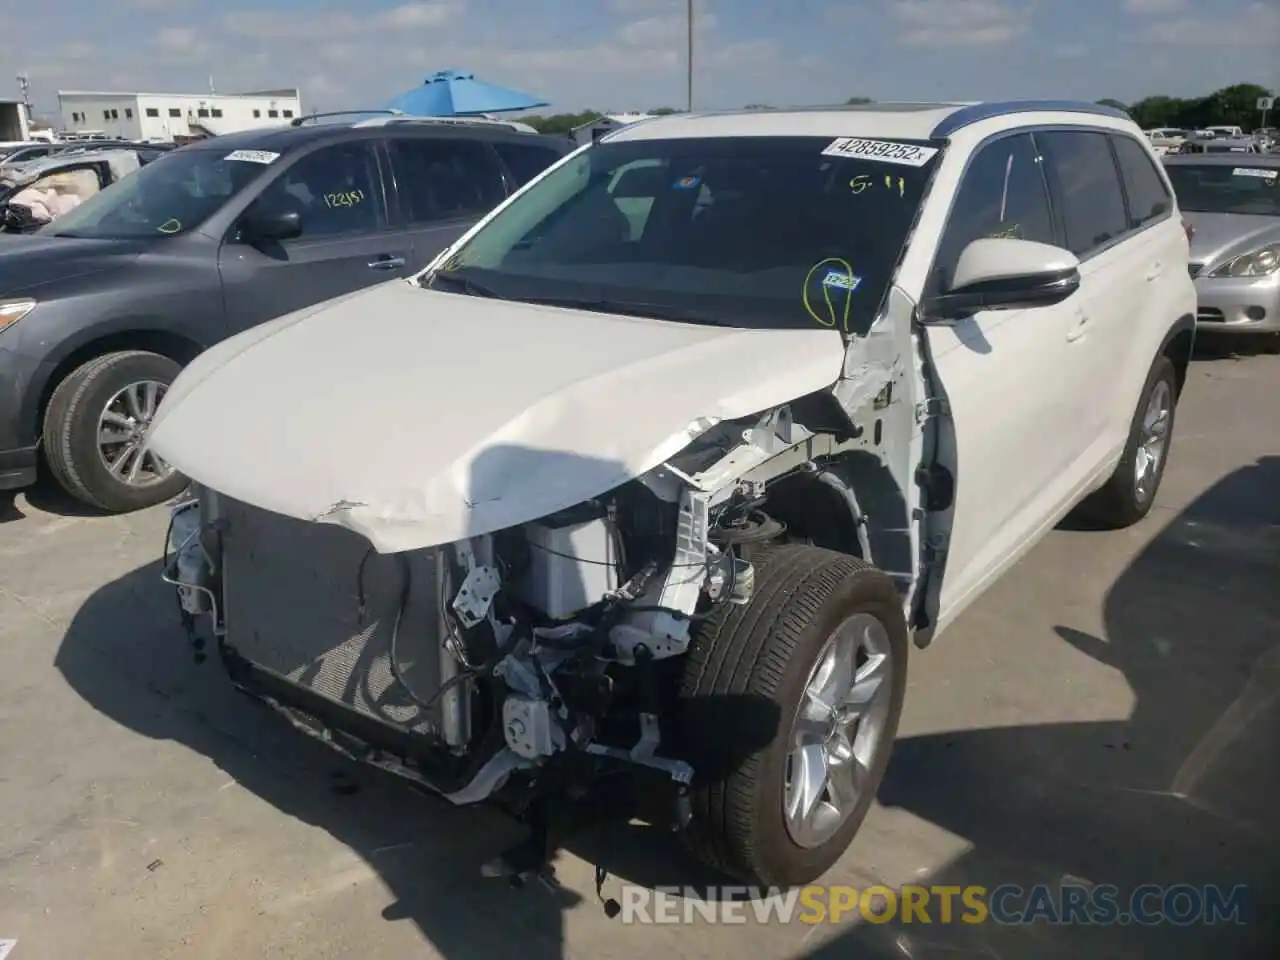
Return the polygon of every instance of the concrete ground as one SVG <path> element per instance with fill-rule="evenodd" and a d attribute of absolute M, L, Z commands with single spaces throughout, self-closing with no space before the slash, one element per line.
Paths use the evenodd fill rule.
<path fill-rule="evenodd" d="M 47 491 L 0 501 L 0 939 L 17 938 L 12 960 L 98 956 L 164 958 L 280 957 L 403 960 L 407 957 L 812 957 L 1273 957 L 1280 875 L 1280 593 L 1280 356 L 1196 362 L 1180 411 L 1172 463 L 1153 516 L 1125 533 L 1056 530 L 930 650 L 915 654 L 903 730 L 880 800 L 848 855 L 826 879 L 832 883 L 1031 884 L 1069 882 L 1251 885 L 1249 923 L 1187 929 L 910 924 L 628 926 L 604 916 L 595 898 L 590 861 L 604 840 L 588 837 L 559 858 L 562 891 L 513 890 L 479 878 L 478 865 L 514 835 L 509 824 L 486 810 L 455 810 L 372 771 L 336 780 L 341 763 L 225 684 L 215 663 L 193 664 L 155 567 L 167 517 L 159 510 L 121 518 L 81 516 Z M 708 882 L 667 836 L 638 829 L 613 844 L 611 891 L 623 880 L 652 885 Z"/>

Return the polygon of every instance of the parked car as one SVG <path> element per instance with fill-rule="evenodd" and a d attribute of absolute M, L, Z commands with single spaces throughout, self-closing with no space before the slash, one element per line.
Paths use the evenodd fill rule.
<path fill-rule="evenodd" d="M 1244 131 L 1240 126 L 1230 125 L 1213 125 L 1206 128 L 1206 132 L 1212 134 L 1214 138 L 1237 139 L 1247 137 Z"/>
<path fill-rule="evenodd" d="M 1157 155 L 1163 155 L 1167 153 L 1177 153 L 1188 138 L 1188 132 L 1184 130 L 1175 128 L 1157 128 L 1144 132 Z"/>
<path fill-rule="evenodd" d="M 608 798 L 619 774 L 648 771 L 670 787 L 672 817 L 703 859 L 756 884 L 804 884 L 825 871 L 847 848 L 877 792 L 903 706 L 909 645 L 925 646 L 1077 504 L 1105 525 L 1128 526 L 1151 510 L 1165 466 L 1194 331 L 1195 291 L 1186 267 L 1189 241 L 1170 186 L 1140 129 L 1121 111 L 1081 102 L 895 105 L 674 116 L 626 126 L 555 165 L 448 248 L 421 274 L 279 318 L 209 349 L 177 378 L 148 429 L 149 449 L 192 479 L 194 498 L 175 508 L 165 566 L 188 619 L 209 614 L 220 658 L 233 680 L 330 745 L 464 803 L 499 800 L 530 817 L 532 843 L 490 866 L 516 874 L 546 861 L 545 816 L 568 797 Z"/>
<path fill-rule="evenodd" d="M 33 233 L 162 154 L 142 149 L 110 149 L 61 153 L 0 172 L 0 233 Z"/>
<path fill-rule="evenodd" d="M 1280 156 L 1203 155 L 1166 158 L 1165 165 L 1183 212 L 1194 229 L 1190 254 L 1190 267 L 1199 300 L 1198 317 L 1200 330 L 1219 332 L 1280 332 Z"/>
<path fill-rule="evenodd" d="M 1263 152 L 1259 144 L 1251 137 L 1229 138 L 1215 137 L 1207 140 L 1190 140 L 1184 143 L 1179 151 L 1179 155 L 1188 154 L 1238 154 L 1242 153 L 1255 154 Z"/>
<path fill-rule="evenodd" d="M 180 475 L 143 452 L 134 442 L 178 370 L 205 348 L 226 336 L 293 310 L 419 269 L 507 194 L 570 149 L 561 140 L 514 132 L 502 123 L 371 122 L 328 124 L 227 135 L 164 154 L 119 185 L 103 191 L 31 236 L 0 240 L 0 489 L 27 485 L 36 478 L 38 445 L 55 479 L 80 500 L 111 512 L 139 508 L 174 496 L 186 483 Z M 76 164 L 97 163 L 98 153 L 76 156 Z"/>

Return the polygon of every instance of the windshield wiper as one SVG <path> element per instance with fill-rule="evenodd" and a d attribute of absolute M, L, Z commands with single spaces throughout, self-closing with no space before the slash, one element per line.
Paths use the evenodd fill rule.
<path fill-rule="evenodd" d="M 503 299 L 492 289 L 460 275 L 455 272 L 443 271 L 437 271 L 432 274 L 423 276 L 419 281 L 419 286 L 425 289 L 436 289 L 435 282 L 441 280 L 454 286 L 457 291 L 473 296 L 498 299 Z"/>
<path fill-rule="evenodd" d="M 636 317 L 723 326 L 728 324 L 702 313 L 682 308 L 657 303 L 604 299 L 550 298 L 541 297 L 519 297 L 520 302 Z"/>

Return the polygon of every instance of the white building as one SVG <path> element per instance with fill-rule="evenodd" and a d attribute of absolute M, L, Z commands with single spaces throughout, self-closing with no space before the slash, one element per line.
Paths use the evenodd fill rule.
<path fill-rule="evenodd" d="M 598 119 L 579 126 L 571 132 L 574 140 L 581 144 L 590 143 L 613 130 L 631 123 L 652 118 L 651 115 L 642 113 L 624 113 L 606 115 Z"/>
<path fill-rule="evenodd" d="M 279 126 L 302 114 L 300 96 L 296 88 L 235 94 L 171 94 L 82 91 L 58 91 L 63 130 L 70 135 L 103 134 L 109 137 L 134 140 L 170 141 L 177 137 L 224 134 L 249 129 Z"/>

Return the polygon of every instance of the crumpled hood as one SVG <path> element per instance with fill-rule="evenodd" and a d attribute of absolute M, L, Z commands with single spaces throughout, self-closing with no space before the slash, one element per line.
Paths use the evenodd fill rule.
<path fill-rule="evenodd" d="M 1190 250 L 1190 262 L 1215 268 L 1225 261 L 1254 250 L 1269 243 L 1280 242 L 1280 217 L 1256 215 L 1184 212 L 1185 219 L 1194 227 Z"/>
<path fill-rule="evenodd" d="M 839 334 L 831 330 L 752 331 L 615 316 L 424 290 L 410 282 L 393 281 L 264 324 L 212 347 L 186 368 L 169 391 L 150 430 L 151 447 L 196 482 L 241 501 L 288 516 L 343 525 L 365 536 L 382 553 L 449 543 L 536 519 L 605 492 L 661 464 L 718 420 L 745 416 L 832 385 L 840 376 L 844 348 Z"/>

